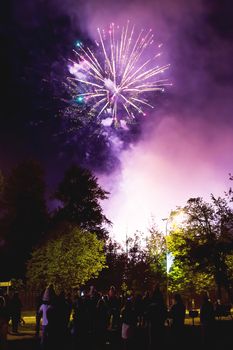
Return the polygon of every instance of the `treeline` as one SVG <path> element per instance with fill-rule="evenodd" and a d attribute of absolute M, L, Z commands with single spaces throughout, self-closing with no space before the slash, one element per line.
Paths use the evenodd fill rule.
<path fill-rule="evenodd" d="M 25 278 L 27 267 L 27 263 L 31 256 L 32 252 L 38 247 L 46 245 L 50 240 L 54 240 L 57 236 L 71 231 L 73 227 L 78 227 L 80 230 L 95 233 L 98 239 L 106 239 L 108 234 L 106 228 L 110 221 L 106 218 L 100 205 L 100 201 L 106 199 L 109 194 L 98 185 L 97 179 L 89 170 L 81 168 L 77 165 L 73 165 L 69 167 L 54 193 L 49 194 L 49 200 L 56 201 L 55 209 L 50 210 L 47 203 L 48 191 L 46 187 L 44 172 L 42 167 L 36 160 L 27 160 L 17 165 L 7 174 L 0 173 L 0 262 L 1 266 L 0 275 L 1 280 L 13 278 Z"/>
<path fill-rule="evenodd" d="M 189 301 L 207 290 L 213 294 L 213 298 L 233 302 L 233 193 L 231 189 L 221 197 L 210 196 L 210 201 L 206 202 L 201 198 L 190 198 L 183 207 L 177 207 L 166 219 L 166 236 L 154 223 L 146 233 L 132 233 L 123 246 L 109 238 L 108 230 L 111 224 L 104 214 L 101 205 L 101 200 L 107 200 L 109 194 L 99 186 L 98 180 L 89 170 L 73 165 L 66 171 L 56 190 L 50 196 L 50 200 L 56 201 L 55 209 L 49 210 L 46 200 L 48 196 L 42 167 L 36 162 L 31 160 L 19 164 L 6 176 L 0 175 L 0 246 L 1 280 L 22 278 L 26 285 L 38 290 L 52 282 L 57 289 L 69 291 L 94 284 L 97 289 L 105 292 L 111 284 L 124 293 L 143 292 L 159 284 L 164 293 L 181 292 Z M 168 257 L 172 259 L 172 264 L 168 267 Z"/>

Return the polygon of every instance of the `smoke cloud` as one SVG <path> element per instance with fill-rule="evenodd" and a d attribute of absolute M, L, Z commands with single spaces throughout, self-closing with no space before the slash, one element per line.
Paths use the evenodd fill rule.
<path fill-rule="evenodd" d="M 37 1 L 33 2 L 24 0 L 24 6 L 17 6 L 16 22 L 19 17 L 22 27 L 35 28 L 42 26 L 46 12 L 47 22 L 53 22 L 56 44 L 51 51 L 49 46 L 44 48 L 43 58 L 50 52 L 50 59 L 55 61 L 51 68 L 57 66 L 55 56 L 58 52 L 67 57 L 72 42 L 78 35 L 86 39 L 96 39 L 96 27 L 107 28 L 111 22 L 124 25 L 128 19 L 138 28 L 152 29 L 157 43 L 163 42 L 163 61 L 171 65 L 168 71 L 168 78 L 174 85 L 158 100 L 152 113 L 140 121 L 140 125 L 132 132 L 125 131 L 110 135 L 113 143 L 108 144 L 105 133 L 104 143 L 97 132 L 94 139 L 90 131 L 79 131 L 75 137 L 75 143 L 72 139 L 66 141 L 75 154 L 75 147 L 80 150 L 75 159 L 84 164 L 92 164 L 102 186 L 110 192 L 109 200 L 103 203 L 106 214 L 113 223 L 112 233 L 119 241 L 138 230 L 146 232 L 151 223 L 152 216 L 160 223 L 176 206 L 183 205 L 191 197 L 200 196 L 209 201 L 211 192 L 220 196 L 228 187 L 228 173 L 232 172 L 233 156 L 233 141 L 232 96 L 233 78 L 232 63 L 233 47 L 232 43 L 233 31 L 231 18 L 225 1 L 215 0 L 117 0 L 65 0 Z M 92 159 L 92 163 L 87 163 L 87 155 Z M 68 44 L 60 43 L 65 37 Z"/>
<path fill-rule="evenodd" d="M 111 193 L 110 199 L 105 205 L 106 213 L 113 222 L 113 233 L 117 239 L 124 239 L 126 233 L 133 234 L 137 229 L 146 232 L 151 223 L 153 216 L 161 226 L 161 219 L 167 216 L 176 206 L 183 205 L 191 197 L 200 196 L 210 201 L 210 194 L 223 195 L 229 186 L 228 174 L 232 169 L 233 130 L 232 113 L 232 78 L 231 61 L 233 50 L 228 37 L 222 35 L 210 20 L 212 9 L 206 1 L 170 1 L 119 1 L 113 4 L 108 1 L 89 2 L 85 9 L 85 19 L 82 23 L 82 28 L 95 38 L 96 26 L 107 25 L 112 21 L 122 25 L 128 18 L 140 27 L 151 27 L 158 39 L 163 42 L 165 60 L 171 63 L 170 78 L 174 83 L 173 87 L 151 115 L 143 122 L 140 140 L 119 154 L 121 165 L 120 172 L 100 177 L 100 181 Z"/>

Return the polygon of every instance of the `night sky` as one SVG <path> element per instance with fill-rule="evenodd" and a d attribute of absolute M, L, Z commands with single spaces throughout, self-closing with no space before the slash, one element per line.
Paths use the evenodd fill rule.
<path fill-rule="evenodd" d="M 45 169 L 49 192 L 53 189 L 62 177 L 66 168 L 74 161 L 93 170 L 103 187 L 111 192 L 110 199 L 103 205 L 107 215 L 113 222 L 113 231 L 118 238 L 137 229 L 144 230 L 149 224 L 152 215 L 159 220 L 191 197 L 200 196 L 208 200 L 211 193 L 220 195 L 230 186 L 227 175 L 233 171 L 233 70 L 232 66 L 233 48 L 233 5 L 231 0 L 156 0 L 117 1 L 33 0 L 11 0 L 0 9 L 1 61 L 1 86 L 0 169 L 7 172 L 21 160 L 30 157 L 40 160 Z M 88 44 L 94 40 L 97 26 L 107 26 L 113 21 L 121 26 L 128 18 L 139 27 L 152 28 L 158 42 L 163 42 L 163 61 L 170 64 L 169 79 L 173 84 L 155 103 L 155 110 L 145 118 L 140 120 L 126 132 L 114 131 L 106 136 L 100 126 L 95 123 L 84 124 L 74 132 L 68 133 L 70 125 L 61 116 L 66 105 L 64 101 L 65 95 L 62 84 L 67 74 L 67 63 L 77 38 Z M 115 143 L 109 142 L 108 136 L 115 139 Z"/>

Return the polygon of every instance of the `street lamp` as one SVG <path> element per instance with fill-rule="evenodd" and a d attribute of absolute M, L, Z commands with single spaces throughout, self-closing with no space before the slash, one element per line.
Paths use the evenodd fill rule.
<path fill-rule="evenodd" d="M 165 242 L 166 258 L 166 302 L 168 310 L 169 308 L 169 294 L 168 289 L 169 285 L 168 274 L 169 270 L 168 265 L 168 251 L 167 242 L 168 228 L 168 224 L 169 218 L 163 218 L 162 220 L 166 222 L 165 229 Z"/>
<path fill-rule="evenodd" d="M 169 221 L 175 223 L 179 225 L 180 224 L 184 221 L 184 214 L 182 210 L 181 210 L 173 214 L 168 217 L 161 219 L 166 222 L 165 229 L 165 241 L 166 259 L 166 302 L 168 310 L 169 308 L 169 290 L 168 292 L 169 284 L 169 268 L 170 270 L 169 261 L 169 255 L 167 243 L 168 229 L 168 223 Z"/>

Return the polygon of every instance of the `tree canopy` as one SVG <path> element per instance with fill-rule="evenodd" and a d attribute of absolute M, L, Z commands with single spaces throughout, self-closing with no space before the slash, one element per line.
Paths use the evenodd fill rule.
<path fill-rule="evenodd" d="M 199 276 L 205 276 L 205 281 L 211 285 L 214 279 L 217 289 L 218 298 L 221 298 L 221 292 L 223 287 L 229 294 L 232 287 L 230 283 L 229 274 L 230 267 L 229 260 L 233 252 L 233 213 L 227 202 L 224 198 L 216 198 L 212 196 L 212 203 L 207 203 L 201 198 L 192 198 L 188 200 L 186 206 L 180 209 L 186 214 L 185 222 L 181 225 L 171 230 L 169 237 L 169 248 L 174 257 L 173 275 L 175 270 L 181 272 L 187 276 L 191 276 L 197 287 L 203 285 L 203 279 Z M 187 282 L 191 279 L 187 277 Z"/>
<path fill-rule="evenodd" d="M 50 283 L 54 284 L 57 288 L 67 290 L 78 288 L 92 278 L 97 277 L 99 273 L 105 266 L 104 243 L 97 238 L 95 234 L 82 230 L 77 227 L 70 227 L 69 231 L 61 233 L 61 234 L 35 249 L 32 253 L 31 259 L 28 261 L 27 268 L 27 274 L 28 284 L 34 288 L 43 288 Z"/>
<path fill-rule="evenodd" d="M 154 277 L 155 280 L 162 285 L 163 285 L 166 280 L 167 276 L 166 275 L 166 241 L 165 237 L 161 231 L 154 225 L 149 229 L 150 235 L 147 240 L 147 250 L 148 262 L 152 271 L 153 271 Z"/>
<path fill-rule="evenodd" d="M 4 185 L 1 198 L 1 216 L 0 223 L 2 238 L 4 242 L 1 246 L 1 260 L 10 262 L 4 272 L 7 275 L 3 277 L 23 277 L 25 270 L 25 265 L 26 261 L 29 257 L 31 249 L 34 245 L 38 244 L 44 235 L 47 227 L 48 217 L 45 198 L 45 188 L 44 175 L 41 167 L 39 163 L 33 160 L 28 160 L 19 164 L 13 168 L 9 175 L 5 176 Z M 11 263 L 14 261 L 18 263 L 15 264 Z"/>
<path fill-rule="evenodd" d="M 110 224 L 110 222 L 103 213 L 100 203 L 99 202 L 108 198 L 108 192 L 104 191 L 98 184 L 97 179 L 88 169 L 84 169 L 76 165 L 72 165 L 66 172 L 63 179 L 58 186 L 58 188 L 54 195 L 55 199 L 60 200 L 60 205 L 56 212 L 54 217 L 55 221 L 64 221 L 75 224 L 81 228 L 91 232 L 95 232 L 100 238 L 106 237 L 106 229 L 104 228 L 104 224 Z"/>
<path fill-rule="evenodd" d="M 157 243 L 159 245 L 154 236 L 152 237 L 146 242 L 144 237 L 140 232 L 136 232 L 133 236 L 127 238 L 125 247 L 110 238 L 106 244 L 105 249 L 107 269 L 103 269 L 95 283 L 95 285 L 104 290 L 108 290 L 109 284 L 113 284 L 117 289 L 126 292 L 132 291 L 141 293 L 152 288 L 158 282 L 162 285 L 166 278 L 165 267 L 164 250 L 161 257 L 158 247 L 158 253 L 154 255 L 154 249 Z M 160 267 L 158 271 L 158 266 Z"/>

